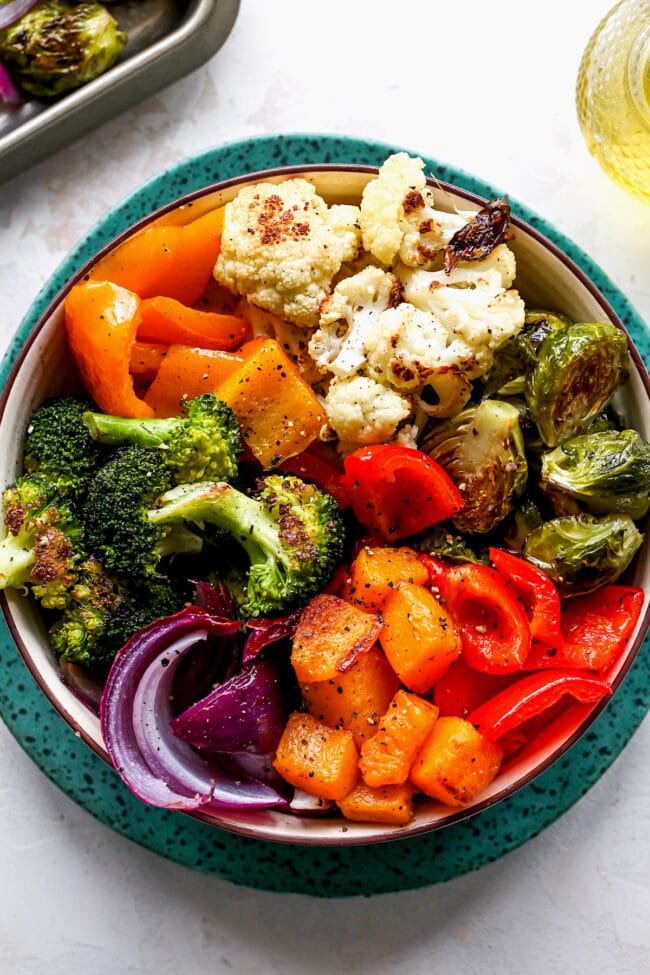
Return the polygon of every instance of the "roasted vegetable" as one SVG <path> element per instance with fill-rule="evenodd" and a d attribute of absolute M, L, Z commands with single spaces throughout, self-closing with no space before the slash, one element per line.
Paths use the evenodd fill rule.
<path fill-rule="evenodd" d="M 83 512 L 88 545 L 110 572 L 122 577 L 157 577 L 160 562 L 168 556 L 183 553 L 196 553 L 202 550 L 203 540 L 180 524 L 155 524 L 148 518 L 149 510 L 155 506 L 159 496 L 172 487 L 172 476 L 158 452 L 137 446 L 121 447 L 112 459 L 99 470 L 88 491 Z"/>
<path fill-rule="evenodd" d="M 236 477 L 241 453 L 241 437 L 239 425 L 232 409 L 212 394 L 207 393 L 186 402 L 182 417 L 162 418 L 141 418 L 119 417 L 91 411 L 83 413 L 83 421 L 93 440 L 99 443 L 115 446 L 131 444 L 158 451 L 163 462 L 171 471 L 175 483 L 189 483 L 202 480 L 232 480 Z"/>
<path fill-rule="evenodd" d="M 595 590 L 618 579 L 630 563 L 643 541 L 643 536 L 629 516 L 612 514 L 600 517 L 589 514 L 562 517 L 546 522 L 526 536 L 522 554 L 546 573 L 556 585 L 562 598 L 568 598 Z"/>
<path fill-rule="evenodd" d="M 114 64 L 126 44 L 127 35 L 119 29 L 116 19 L 98 2 L 86 2 L 75 5 L 61 0 L 46 0 L 35 6 L 14 23 L 0 31 L 0 59 L 24 91 L 39 98 L 53 98 L 95 79 Z"/>
<path fill-rule="evenodd" d="M 517 499 L 524 491 L 527 483 L 528 469 L 519 422 L 519 411 L 511 404 L 495 400 L 485 400 L 475 407 L 469 407 L 450 420 L 433 426 L 423 439 L 421 448 L 444 468 L 458 487 L 465 506 L 452 518 L 454 526 L 460 531 L 476 534 L 487 533 L 511 512 Z"/>
<path fill-rule="evenodd" d="M 628 350 L 626 335 L 612 324 L 590 323 L 578 323 L 554 330 L 544 339 L 537 353 L 537 360 L 526 382 L 526 399 L 542 440 L 547 446 L 552 447 L 571 437 L 582 434 L 597 415 L 608 406 L 616 392 L 628 377 Z"/>
<path fill-rule="evenodd" d="M 539 347 L 548 334 L 553 330 L 571 324 L 569 319 L 554 312 L 539 310 L 527 310 L 525 317 L 524 324 L 519 334 L 511 338 L 495 352 L 493 365 L 483 382 L 483 397 L 522 395 L 525 388 L 526 373 L 533 367 Z"/>
<path fill-rule="evenodd" d="M 94 441 L 82 419 L 85 411 L 95 409 L 95 404 L 85 396 L 48 399 L 35 409 L 29 419 L 24 445 L 24 468 L 26 472 L 41 474 L 64 495 L 79 498 L 85 493 L 89 482 L 98 468 L 109 458 L 110 450 Z"/>
<path fill-rule="evenodd" d="M 181 524 L 214 526 L 227 534 L 248 559 L 245 575 L 245 593 L 241 607 L 242 613 L 251 616 L 263 616 L 281 612 L 290 607 L 304 604 L 326 585 L 342 557 L 344 538 L 344 523 L 334 498 L 293 476 L 270 475 L 260 480 L 255 498 L 248 496 L 225 482 L 206 482 L 180 485 L 159 497 L 142 517 L 154 534 L 182 529 Z M 242 599 L 240 587 L 233 597 Z"/>
<path fill-rule="evenodd" d="M 542 487 L 553 492 L 565 493 L 576 499 L 594 514 L 620 513 L 627 514 L 635 520 L 643 518 L 650 507 L 650 445 L 633 429 L 621 431 L 600 431 L 569 439 L 542 457 Z"/>
<path fill-rule="evenodd" d="M 85 557 L 85 549 L 81 519 L 73 503 L 58 492 L 47 480 L 36 474 L 21 475 L 3 493 L 4 522 L 8 533 L 0 544 L 0 588 L 29 588 L 45 609 L 62 610 L 68 604 L 71 587 L 74 583 L 79 566 Z"/>

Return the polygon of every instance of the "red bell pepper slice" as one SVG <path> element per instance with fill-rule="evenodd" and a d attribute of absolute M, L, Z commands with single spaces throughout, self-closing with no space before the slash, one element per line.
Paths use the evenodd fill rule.
<path fill-rule="evenodd" d="M 496 570 L 483 564 L 468 564 L 449 567 L 439 575 L 434 585 L 438 588 L 460 631 L 463 657 L 470 667 L 488 674 L 510 674 L 520 669 L 531 648 L 531 633 L 526 612 L 518 598 Z"/>
<path fill-rule="evenodd" d="M 343 474 L 315 451 L 311 449 L 284 460 L 279 466 L 279 470 L 289 474 L 294 474 L 302 479 L 313 483 L 334 498 L 341 510 L 349 509 L 350 501 L 347 491 L 344 487 Z"/>
<path fill-rule="evenodd" d="M 491 547 L 489 551 L 490 559 L 499 573 L 513 589 L 528 615 L 531 634 L 533 638 L 558 647 L 562 645 L 563 640 L 561 628 L 561 603 L 559 594 L 554 584 L 544 572 L 526 560 L 501 549 Z"/>
<path fill-rule="evenodd" d="M 512 683 L 518 677 L 511 675 L 500 675 L 483 673 L 470 667 L 461 655 L 449 668 L 436 683 L 433 689 L 433 702 L 439 709 L 440 716 L 455 716 L 465 718 L 480 705 Z"/>
<path fill-rule="evenodd" d="M 593 703 L 612 693 L 611 687 L 606 680 L 596 676 L 563 669 L 532 673 L 517 681 L 471 712 L 467 719 L 477 727 L 484 736 L 493 741 L 554 705 L 567 693 L 582 703 Z"/>
<path fill-rule="evenodd" d="M 448 519 L 462 509 L 464 503 L 459 491 L 444 469 L 427 455 L 419 450 L 390 444 L 367 446 L 353 452 L 344 461 L 344 486 L 349 496 L 353 512 L 360 523 L 390 541 L 409 537 L 440 521 Z"/>
<path fill-rule="evenodd" d="M 561 620 L 563 639 L 559 647 L 556 643 L 534 645 L 525 664 L 526 669 L 538 669 L 556 667 L 596 670 L 606 670 L 623 652 L 635 628 L 642 611 L 644 602 L 644 592 L 641 588 L 611 584 L 585 596 L 577 597 L 569 602 L 563 610 Z"/>

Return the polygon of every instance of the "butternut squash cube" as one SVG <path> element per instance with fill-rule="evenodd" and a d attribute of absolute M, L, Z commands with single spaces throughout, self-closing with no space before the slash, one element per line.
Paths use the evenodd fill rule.
<path fill-rule="evenodd" d="M 414 550 L 405 546 L 396 548 L 377 546 L 365 546 L 359 553 L 350 567 L 350 583 L 346 591 L 350 600 L 370 612 L 380 612 L 388 598 L 399 584 L 407 582 L 422 585 L 428 580 L 428 571 Z"/>
<path fill-rule="evenodd" d="M 372 788 L 403 783 L 408 779 L 410 768 L 419 750 L 429 736 L 438 715 L 438 708 L 423 698 L 400 689 L 396 693 L 379 722 L 376 734 L 361 744 L 361 755 L 359 764 L 364 781 Z"/>
<path fill-rule="evenodd" d="M 483 737 L 473 724 L 459 716 L 438 717 L 429 737 L 416 757 L 410 772 L 410 780 L 418 790 L 447 805 L 462 808 L 473 802 L 497 775 L 503 758 L 502 746 Z"/>
<path fill-rule="evenodd" d="M 358 753 L 351 731 L 333 729 L 318 721 L 310 715 L 300 712 L 292 712 L 279 742 L 273 764 L 277 771 L 286 781 L 312 795 L 331 800 L 342 799 L 351 791 L 359 777 Z"/>
<path fill-rule="evenodd" d="M 337 805 L 346 819 L 357 821 L 383 823 L 391 825 L 407 825 L 414 816 L 413 801 L 413 787 L 409 782 L 399 785 L 390 785 L 373 789 L 361 780 L 345 798 L 337 801 Z"/>
<path fill-rule="evenodd" d="M 423 586 L 410 583 L 402 583 L 389 597 L 383 610 L 384 625 L 378 639 L 390 663 L 403 684 L 410 690 L 419 693 L 426 693 L 447 670 L 460 654 L 462 647 L 460 635 L 455 623 L 432 592 Z"/>
<path fill-rule="evenodd" d="M 291 655 L 291 662 L 299 682 L 313 682 L 333 679 L 353 665 L 359 656 L 370 649 L 375 642 L 382 626 L 380 617 L 366 612 L 348 603 L 336 595 L 324 593 L 314 597 L 302 612 L 294 634 Z"/>
<path fill-rule="evenodd" d="M 330 680 L 301 683 L 301 692 L 309 713 L 332 727 L 343 728 L 352 732 L 358 747 L 376 733 L 381 717 L 399 686 L 399 680 L 379 647 L 375 646 L 359 657 L 353 667 Z"/>

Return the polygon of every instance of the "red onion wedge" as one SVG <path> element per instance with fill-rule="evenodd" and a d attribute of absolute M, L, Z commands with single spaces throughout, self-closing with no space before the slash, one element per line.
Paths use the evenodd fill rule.
<path fill-rule="evenodd" d="M 25 98 L 11 77 L 4 65 L 0 62 L 0 100 L 7 105 L 18 105 L 24 102 Z M 0 18 L 1 18 L 3 4 L 0 2 Z"/>
<path fill-rule="evenodd" d="M 111 761 L 125 783 L 138 798 L 150 805 L 179 810 L 266 808 L 286 805 L 286 799 L 266 783 L 234 776 L 214 761 L 201 757 L 191 746 L 172 734 L 174 678 L 177 668 L 188 652 L 199 643 L 229 636 L 239 627 L 239 623 L 212 615 L 202 608 L 193 606 L 149 625 L 137 633 L 118 653 L 112 665 L 101 699 L 100 714 L 102 733 Z"/>
<path fill-rule="evenodd" d="M 249 631 L 244 644 L 241 661 L 245 664 L 253 660 L 268 645 L 293 636 L 302 610 L 297 610 L 288 615 L 274 618 L 252 618 L 246 621 L 246 627 Z"/>
<path fill-rule="evenodd" d="M 237 674 L 218 686 L 201 700 L 172 720 L 172 732 L 181 739 L 197 748 L 226 753 L 248 752 L 258 754 L 268 754 L 275 750 L 287 721 L 290 709 L 287 702 L 286 679 L 280 666 L 270 659 L 261 659 L 243 667 Z"/>
<path fill-rule="evenodd" d="M 17 21 L 35 5 L 36 0 L 6 0 L 0 4 L 0 29 L 10 25 Z"/>

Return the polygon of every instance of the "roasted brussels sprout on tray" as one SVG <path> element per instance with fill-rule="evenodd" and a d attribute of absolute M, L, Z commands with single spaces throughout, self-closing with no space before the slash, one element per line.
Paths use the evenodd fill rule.
<path fill-rule="evenodd" d="M 5 84 L 0 87 L 6 102 L 32 96 L 42 100 L 56 98 L 87 83 L 102 74 L 116 62 L 125 47 L 127 36 L 106 6 L 97 2 L 70 3 L 65 0 L 41 0 L 35 3 L 24 0 L 12 0 L 0 5 L 0 64 L 4 70 Z"/>

